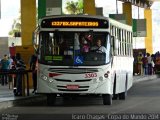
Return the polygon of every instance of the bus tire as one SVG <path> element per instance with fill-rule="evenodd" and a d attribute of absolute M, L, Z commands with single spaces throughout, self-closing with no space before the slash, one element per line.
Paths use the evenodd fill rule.
<path fill-rule="evenodd" d="M 125 100 L 126 98 L 126 92 L 121 92 L 123 93 L 119 93 L 119 100 Z"/>
<path fill-rule="evenodd" d="M 116 94 L 116 75 L 114 79 L 113 94 L 113 98 L 111 99 L 116 100 L 118 99 L 118 94 Z"/>
<path fill-rule="evenodd" d="M 118 100 L 118 94 L 114 94 L 112 100 Z"/>
<path fill-rule="evenodd" d="M 128 75 L 126 75 L 125 90 L 125 91 L 121 93 L 119 93 L 119 100 L 125 100 L 127 95 L 127 89 L 128 79 Z"/>
<path fill-rule="evenodd" d="M 112 95 L 108 94 L 103 94 L 102 96 L 103 100 L 103 104 L 106 105 L 112 105 Z"/>
<path fill-rule="evenodd" d="M 55 103 L 57 94 L 47 94 L 47 105 L 49 106 L 53 106 Z"/>

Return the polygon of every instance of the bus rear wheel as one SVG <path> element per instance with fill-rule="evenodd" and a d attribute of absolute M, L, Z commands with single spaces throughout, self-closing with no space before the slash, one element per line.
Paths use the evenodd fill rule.
<path fill-rule="evenodd" d="M 127 95 L 127 91 L 124 92 L 120 93 L 119 94 L 119 99 L 121 100 L 125 100 Z"/>
<path fill-rule="evenodd" d="M 57 94 L 47 94 L 47 105 L 49 106 L 53 106 L 55 103 Z"/>
<path fill-rule="evenodd" d="M 103 94 L 102 96 L 103 100 L 103 104 L 106 105 L 112 105 L 112 95 L 108 94 Z"/>
<path fill-rule="evenodd" d="M 125 90 L 125 91 L 121 93 L 119 93 L 119 99 L 121 100 L 125 100 L 127 95 L 127 89 L 128 79 L 128 75 L 126 75 Z"/>

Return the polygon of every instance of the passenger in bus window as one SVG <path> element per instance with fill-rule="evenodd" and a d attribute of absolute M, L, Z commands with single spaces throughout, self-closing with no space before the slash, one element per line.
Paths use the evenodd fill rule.
<path fill-rule="evenodd" d="M 103 46 L 101 45 L 102 43 L 101 39 L 97 39 L 96 42 L 96 46 L 91 47 L 91 51 L 94 51 L 98 53 L 107 53 L 107 49 Z"/>
<path fill-rule="evenodd" d="M 81 51 L 86 53 L 89 52 L 89 48 L 90 48 L 88 43 L 87 40 L 84 39 L 82 40 L 83 44 L 82 42 L 83 46 L 82 44 L 82 50 Z"/>

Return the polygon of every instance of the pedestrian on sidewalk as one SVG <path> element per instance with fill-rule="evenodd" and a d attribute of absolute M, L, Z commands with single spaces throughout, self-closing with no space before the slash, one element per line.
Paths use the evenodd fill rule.
<path fill-rule="evenodd" d="M 148 75 L 148 62 L 147 58 L 146 53 L 145 53 L 142 58 L 142 63 L 143 67 L 144 75 Z"/>
<path fill-rule="evenodd" d="M 10 61 L 9 63 L 8 56 L 5 54 L 3 59 L 1 61 L 1 69 L 3 72 L 7 72 L 9 69 Z M 8 75 L 7 74 L 3 74 L 2 77 L 2 83 L 1 81 L 2 86 L 3 86 L 8 84 Z"/>
<path fill-rule="evenodd" d="M 152 59 L 149 53 L 147 53 L 147 57 L 148 65 L 148 75 L 152 75 Z"/>
<path fill-rule="evenodd" d="M 142 57 L 143 57 L 141 52 L 140 52 L 137 58 L 138 62 L 138 75 L 142 75 L 143 73 L 142 61 Z"/>

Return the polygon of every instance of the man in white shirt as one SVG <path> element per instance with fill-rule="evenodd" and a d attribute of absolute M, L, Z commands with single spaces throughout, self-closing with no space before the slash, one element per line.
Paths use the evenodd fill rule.
<path fill-rule="evenodd" d="M 106 53 L 107 51 L 107 49 L 103 46 L 100 44 L 102 43 L 100 39 L 97 39 L 96 46 L 92 47 L 91 50 L 92 51 L 96 51 L 98 53 Z"/>

